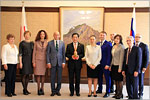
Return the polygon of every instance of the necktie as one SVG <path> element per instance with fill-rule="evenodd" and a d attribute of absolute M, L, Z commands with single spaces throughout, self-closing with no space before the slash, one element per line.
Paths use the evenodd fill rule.
<path fill-rule="evenodd" d="M 74 44 L 74 50 L 76 51 L 77 50 L 77 46 L 75 42 Z"/>
<path fill-rule="evenodd" d="M 136 45 L 138 48 L 138 43 Z"/>
<path fill-rule="evenodd" d="M 131 48 L 128 48 L 127 58 L 126 61 L 127 66 L 128 64 L 128 58 L 131 51 Z"/>
<path fill-rule="evenodd" d="M 102 42 L 100 42 L 100 46 L 102 46 Z"/>
<path fill-rule="evenodd" d="M 56 51 L 58 51 L 58 44 L 56 39 Z"/>

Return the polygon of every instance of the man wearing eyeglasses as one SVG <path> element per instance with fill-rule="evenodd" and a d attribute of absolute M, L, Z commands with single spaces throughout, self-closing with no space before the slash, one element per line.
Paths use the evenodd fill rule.
<path fill-rule="evenodd" d="M 141 73 L 139 75 L 139 98 L 143 98 L 143 94 L 144 84 L 144 74 L 148 65 L 149 61 L 149 52 L 148 47 L 145 43 L 141 42 L 141 40 L 142 36 L 140 34 L 136 34 L 135 37 L 135 46 L 140 47 L 142 51 L 142 58 L 141 71 L 140 69 Z"/>

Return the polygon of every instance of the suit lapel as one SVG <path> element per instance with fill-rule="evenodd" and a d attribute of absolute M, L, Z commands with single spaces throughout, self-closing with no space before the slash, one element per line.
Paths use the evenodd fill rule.
<path fill-rule="evenodd" d="M 60 39 L 59 41 L 58 50 L 61 46 L 62 45 Z"/>
<path fill-rule="evenodd" d="M 55 43 L 53 39 L 52 44 L 56 51 Z"/>
<path fill-rule="evenodd" d="M 74 48 L 73 41 L 71 45 L 73 49 L 73 53 L 74 52 Z"/>

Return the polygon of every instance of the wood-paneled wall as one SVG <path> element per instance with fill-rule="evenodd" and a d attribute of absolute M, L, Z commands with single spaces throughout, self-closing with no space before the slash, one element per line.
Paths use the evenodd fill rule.
<path fill-rule="evenodd" d="M 32 32 L 31 40 L 34 41 L 38 31 L 42 29 L 46 30 L 47 34 L 48 32 L 48 40 L 54 39 L 53 38 L 53 32 L 58 31 L 59 31 L 60 27 L 59 26 L 59 8 L 54 8 L 48 7 L 44 8 L 40 7 L 26 7 L 26 12 L 27 24 L 28 30 Z M 129 35 L 130 29 L 131 20 L 132 14 L 132 8 L 105 8 L 104 13 L 105 11 L 104 20 L 104 30 L 108 33 L 107 40 L 109 40 L 109 34 L 112 33 L 118 33 L 122 35 L 124 44 L 126 47 L 126 39 L 125 37 Z M 19 40 L 20 35 L 21 15 L 21 7 L 1 7 L 2 12 L 0 13 L 1 15 L 1 45 L 5 45 L 3 44 L 7 43 L 6 36 L 9 33 L 11 33 L 15 35 L 15 43 L 18 47 L 20 41 Z M 143 42 L 149 45 L 149 16 L 149 8 L 137 8 L 136 11 L 137 9 L 136 15 L 137 23 L 136 28 L 137 26 L 137 33 L 141 33 L 143 37 Z M 85 62 L 83 62 L 83 66 L 81 74 L 82 79 L 81 82 L 85 83 L 87 82 L 86 75 L 86 67 Z M 68 71 L 66 66 L 65 69 L 63 71 L 63 82 L 68 82 Z M 149 77 L 149 70 L 147 70 L 145 74 L 145 81 L 148 81 Z M 49 71 L 47 71 L 47 81 L 49 81 Z M 18 79 L 20 78 L 18 72 Z M 144 82 L 147 84 L 150 82 Z"/>

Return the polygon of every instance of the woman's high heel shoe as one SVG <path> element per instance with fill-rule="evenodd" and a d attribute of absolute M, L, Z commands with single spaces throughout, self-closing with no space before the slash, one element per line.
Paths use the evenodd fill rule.
<path fill-rule="evenodd" d="M 41 95 L 44 95 L 44 93 L 43 89 L 40 89 Z"/>

